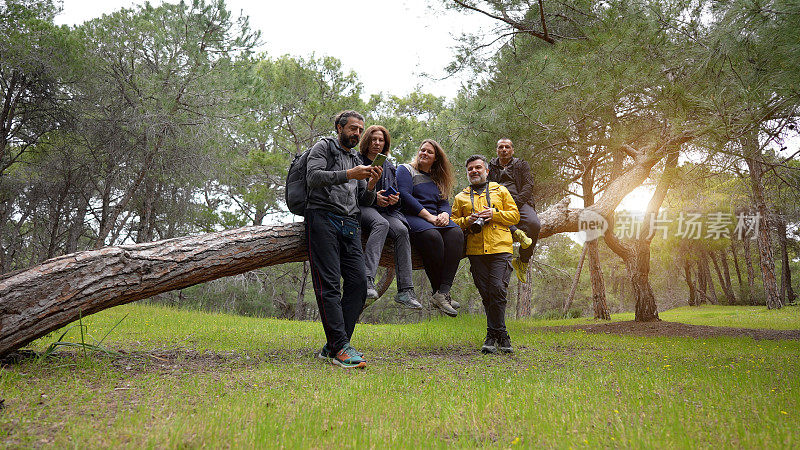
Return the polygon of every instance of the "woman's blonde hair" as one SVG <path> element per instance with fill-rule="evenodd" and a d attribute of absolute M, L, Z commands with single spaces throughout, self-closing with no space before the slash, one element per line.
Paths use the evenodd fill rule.
<path fill-rule="evenodd" d="M 436 141 L 432 139 L 425 139 L 418 148 L 419 151 L 426 143 L 431 145 L 435 151 L 435 159 L 430 171 L 431 178 L 434 182 L 439 190 L 442 199 L 448 199 L 452 191 L 454 184 L 454 176 L 452 166 L 447 157 L 441 145 Z M 417 153 L 410 164 L 413 168 L 419 170 L 417 158 L 419 158 Z"/>

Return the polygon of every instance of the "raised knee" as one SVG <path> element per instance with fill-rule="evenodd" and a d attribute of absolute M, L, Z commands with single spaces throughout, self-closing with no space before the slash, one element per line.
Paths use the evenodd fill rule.
<path fill-rule="evenodd" d="M 540 232 L 541 226 L 540 222 L 537 220 L 533 220 L 530 226 L 530 228 L 531 232 L 537 235 Z"/>

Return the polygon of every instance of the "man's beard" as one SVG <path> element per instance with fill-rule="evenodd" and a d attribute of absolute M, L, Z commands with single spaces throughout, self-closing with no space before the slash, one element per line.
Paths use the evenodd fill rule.
<path fill-rule="evenodd" d="M 470 184 L 474 186 L 483 186 L 487 181 L 487 177 L 473 177 L 475 178 L 470 178 Z"/>
<path fill-rule="evenodd" d="M 340 134 L 339 139 L 340 143 L 349 149 L 351 149 L 357 146 L 359 141 L 358 137 L 354 135 L 349 136 L 342 134 Z"/>

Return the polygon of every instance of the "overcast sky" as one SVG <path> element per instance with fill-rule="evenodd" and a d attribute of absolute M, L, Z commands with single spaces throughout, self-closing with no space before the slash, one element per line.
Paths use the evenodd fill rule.
<path fill-rule="evenodd" d="M 356 71 L 367 95 L 380 92 L 403 95 L 420 85 L 424 91 L 440 96 L 455 97 L 461 82 L 455 79 L 439 81 L 421 76 L 426 72 L 440 79 L 443 75 L 443 69 L 452 59 L 452 47 L 456 43 L 452 36 L 491 27 L 491 20 L 479 15 L 469 15 L 442 12 L 441 2 L 432 0 L 380 0 L 353 2 L 311 0 L 269 1 L 227 0 L 228 9 L 236 15 L 241 11 L 250 17 L 251 27 L 261 31 L 263 44 L 260 49 L 275 57 L 284 54 L 307 57 L 313 53 L 317 56 L 332 56 L 341 60 L 345 69 Z M 121 0 L 63 0 L 63 12 L 56 19 L 56 23 L 75 25 L 121 8 L 143 3 L 143 1 Z M 430 8 L 431 3 L 436 5 L 436 11 Z"/>

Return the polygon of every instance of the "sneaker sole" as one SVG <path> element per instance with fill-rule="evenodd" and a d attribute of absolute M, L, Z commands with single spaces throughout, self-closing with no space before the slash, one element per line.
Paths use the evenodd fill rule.
<path fill-rule="evenodd" d="M 498 351 L 496 347 L 492 347 L 482 346 L 481 349 L 482 353 L 487 354 L 494 354 Z"/>
<path fill-rule="evenodd" d="M 442 308 L 437 306 L 436 309 L 437 309 L 450 317 L 455 317 L 459 314 L 458 313 L 457 311 L 452 312 L 452 313 Z"/>
<path fill-rule="evenodd" d="M 513 353 L 513 348 L 502 348 L 502 346 L 499 350 L 504 353 Z"/>
<path fill-rule="evenodd" d="M 418 310 L 423 309 L 423 306 L 421 304 L 415 305 L 401 302 L 395 301 L 397 304 L 407 308 L 410 309 Z"/>
<path fill-rule="evenodd" d="M 330 356 L 326 356 L 321 353 L 317 352 L 319 353 L 316 353 L 316 357 L 321 360 L 325 361 L 329 361 L 331 358 Z"/>
<path fill-rule="evenodd" d="M 334 358 L 331 359 L 332 364 L 343 368 L 357 368 L 361 369 L 366 367 L 366 362 L 363 361 L 359 363 L 355 364 L 350 364 L 342 362 Z"/>

